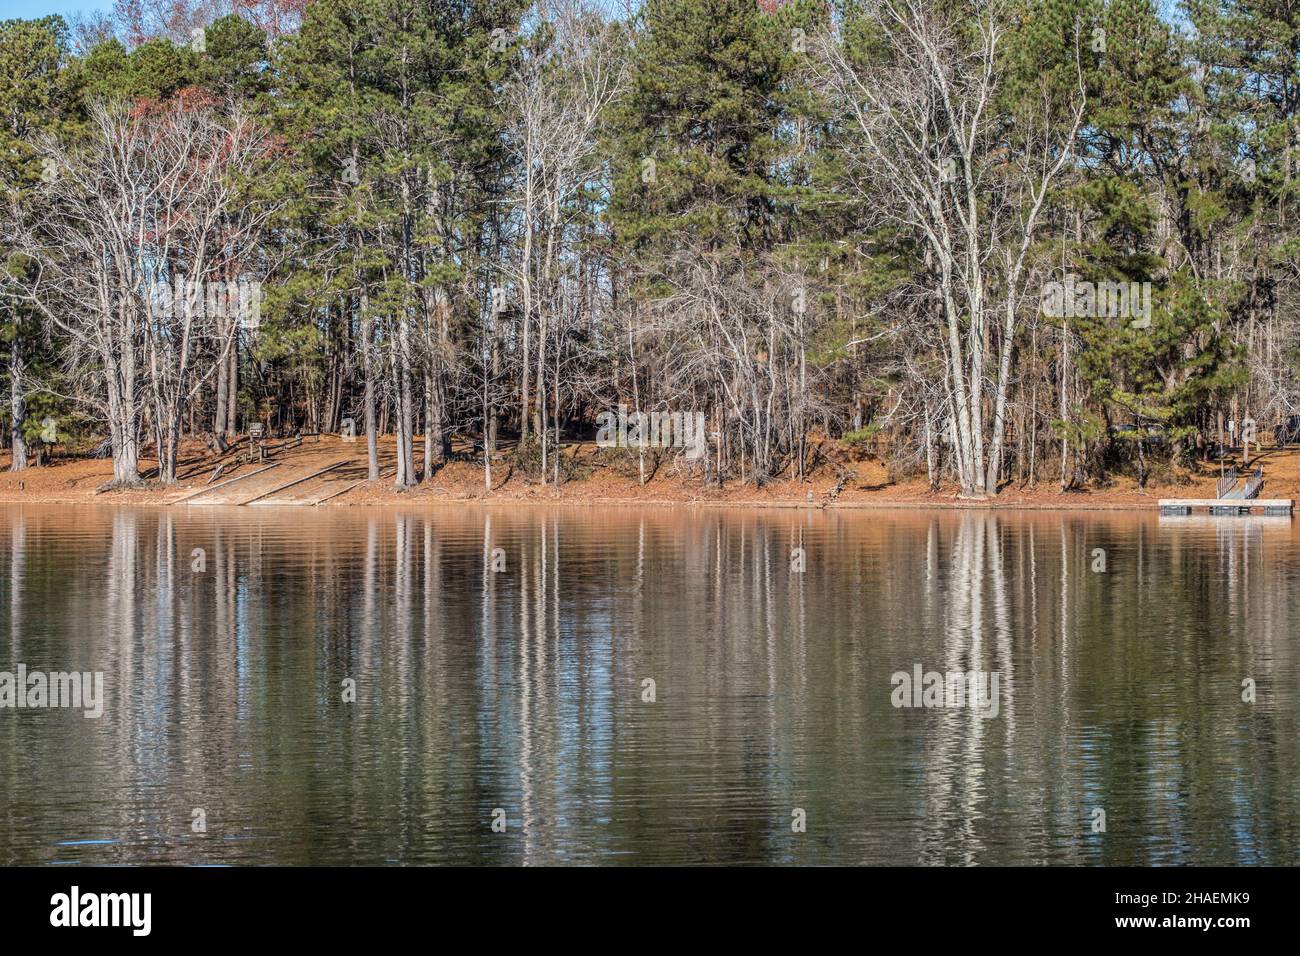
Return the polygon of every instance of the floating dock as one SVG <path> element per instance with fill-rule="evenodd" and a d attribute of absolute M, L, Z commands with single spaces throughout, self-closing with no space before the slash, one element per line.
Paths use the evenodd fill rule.
<path fill-rule="evenodd" d="M 1291 516 L 1293 512 L 1294 499 L 1237 498 L 1219 498 L 1215 499 L 1159 499 L 1160 515 L 1165 516 L 1189 515 L 1195 512 L 1207 512 L 1211 515 L 1222 516 L 1250 515 L 1252 512 L 1272 516 Z"/>

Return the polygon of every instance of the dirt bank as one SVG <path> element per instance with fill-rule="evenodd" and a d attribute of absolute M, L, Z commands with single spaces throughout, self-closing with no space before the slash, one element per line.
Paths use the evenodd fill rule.
<path fill-rule="evenodd" d="M 508 452 L 494 464 L 493 489 L 486 490 L 481 461 L 455 460 L 437 471 L 431 480 L 406 491 L 392 487 L 394 443 L 390 437 L 380 442 L 381 479 L 367 481 L 364 441 L 348 442 L 334 436 L 321 436 L 272 453 L 268 459 L 277 467 L 263 475 L 253 475 L 267 463 L 247 460 L 247 443 L 221 456 L 195 441 L 186 444 L 179 482 L 171 487 L 149 482 L 139 489 L 100 491 L 111 478 L 110 460 L 58 457 L 44 467 L 11 473 L 7 454 L 0 455 L 0 502 L 174 504 L 206 489 L 221 486 L 227 497 L 201 496 L 226 503 L 243 503 L 233 492 L 247 489 L 246 497 L 261 496 L 262 503 L 309 504 L 316 500 L 303 492 L 278 500 L 274 488 L 294 482 L 297 489 L 311 488 L 310 475 L 333 465 L 328 495 L 318 506 L 403 505 L 474 501 L 725 505 L 779 507 L 989 507 L 1031 509 L 1150 509 L 1163 497 L 1214 497 L 1218 466 L 1203 465 L 1171 482 L 1140 489 L 1132 479 L 1119 477 L 1097 486 L 1060 494 L 1054 482 L 1040 482 L 1035 488 L 1009 484 L 996 498 L 986 502 L 963 501 L 952 486 L 931 494 L 923 480 L 894 482 L 879 461 L 844 459 L 823 466 L 807 480 L 781 479 L 759 488 L 733 481 L 718 489 L 666 462 L 641 485 L 634 455 L 613 454 L 589 444 L 565 446 L 574 478 L 557 487 L 526 476 L 511 464 Z M 1266 450 L 1256 463 L 1265 469 L 1264 498 L 1300 498 L 1300 450 Z M 145 475 L 154 463 L 147 460 L 141 463 Z M 457 449 L 467 458 L 470 449 Z"/>

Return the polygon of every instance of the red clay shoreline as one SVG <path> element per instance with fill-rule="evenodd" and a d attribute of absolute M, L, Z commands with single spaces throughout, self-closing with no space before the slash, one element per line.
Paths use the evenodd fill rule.
<path fill-rule="evenodd" d="M 141 488 L 98 491 L 112 476 L 112 463 L 104 459 L 62 457 L 43 467 L 9 473 L 7 455 L 0 456 L 0 503 L 11 504 L 169 506 L 194 497 L 204 505 L 246 505 L 255 500 L 269 507 L 421 507 L 427 505 L 513 505 L 726 508 L 847 511 L 864 510 L 915 510 L 1155 512 L 1160 498 L 1214 498 L 1219 467 L 1201 463 L 1173 480 L 1140 489 L 1132 478 L 1116 476 L 1102 486 L 1059 493 L 1056 481 L 1042 481 L 1036 486 L 1008 485 L 999 496 L 984 500 L 962 499 L 953 487 L 931 493 L 923 477 L 896 481 L 876 459 L 838 459 L 802 481 L 780 478 L 759 489 L 733 480 L 723 487 L 704 486 L 698 475 L 676 473 L 672 462 L 662 463 L 642 486 L 633 463 L 602 457 L 594 447 L 575 445 L 566 448 L 566 460 L 577 476 L 557 486 L 522 476 L 506 457 L 494 464 L 494 488 L 486 493 L 481 463 L 463 459 L 443 465 L 428 482 L 406 490 L 392 486 L 393 440 L 380 441 L 380 480 L 367 481 L 364 443 L 350 443 L 325 435 L 274 457 L 276 467 L 258 475 L 262 462 L 249 462 L 243 450 L 217 457 L 197 441 L 190 441 L 181 480 L 170 486 L 147 483 Z M 1265 469 L 1265 498 L 1300 498 L 1300 451 L 1267 450 L 1255 461 Z M 224 470 L 213 480 L 218 462 Z"/>
<path fill-rule="evenodd" d="M 885 510 L 1078 512 L 1083 511 L 1119 512 L 1149 512 L 1158 506 L 1155 500 L 1145 504 L 1133 502 L 1063 502 L 1059 504 L 1022 503 L 892 500 L 813 503 L 794 501 L 744 501 L 672 500 L 649 498 L 625 498 L 595 497 L 581 501 L 565 498 L 544 499 L 485 496 L 477 498 L 424 497 L 414 499 L 395 496 L 391 501 L 329 502 L 310 507 L 331 508 L 383 508 L 423 506 L 507 506 L 571 508 L 598 505 L 626 507 L 839 511 Z M 174 507 L 183 503 L 151 496 L 135 496 L 128 492 L 90 497 L 65 498 L 0 494 L 0 505 L 19 504 L 42 505 L 110 505 L 128 507 Z M 284 509 L 304 506 L 271 504 L 264 506 Z M 244 507 L 235 503 L 215 507 Z"/>

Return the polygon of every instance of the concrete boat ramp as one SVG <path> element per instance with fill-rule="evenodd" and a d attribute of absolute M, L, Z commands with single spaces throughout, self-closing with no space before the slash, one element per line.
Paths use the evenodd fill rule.
<path fill-rule="evenodd" d="M 341 494 L 366 478 L 365 463 L 360 464 L 360 478 L 355 473 L 359 465 L 348 458 L 320 467 L 298 466 L 282 463 L 260 465 L 248 472 L 205 487 L 178 499 L 173 503 L 201 506 L 290 505 L 305 506 L 315 505 Z"/>

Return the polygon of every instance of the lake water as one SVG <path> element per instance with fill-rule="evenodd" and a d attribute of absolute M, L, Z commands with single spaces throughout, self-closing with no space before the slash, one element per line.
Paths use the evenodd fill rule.
<path fill-rule="evenodd" d="M 385 863 L 1296 864 L 1300 858 L 1300 539 L 1290 519 L 1165 519 L 1149 514 L 630 509 L 438 505 L 414 510 L 0 506 L 0 672 L 102 671 L 102 717 L 66 708 L 0 708 L 0 863 L 368 864 Z M 921 671 L 996 673 L 999 708 L 897 706 L 895 674 Z"/>

